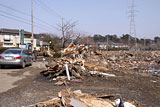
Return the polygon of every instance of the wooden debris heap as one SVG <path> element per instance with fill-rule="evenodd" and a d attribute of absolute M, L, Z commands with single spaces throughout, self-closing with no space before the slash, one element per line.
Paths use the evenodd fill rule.
<path fill-rule="evenodd" d="M 139 104 L 135 101 L 127 100 L 127 102 L 125 101 L 119 100 L 121 99 L 116 96 L 118 95 L 95 95 L 95 96 L 87 94 L 81 92 L 81 90 L 74 91 L 74 92 L 70 90 L 70 88 L 65 89 L 67 90 L 63 90 L 58 93 L 58 97 L 56 98 L 54 98 L 48 101 L 36 103 L 36 104 L 25 106 L 21 106 L 24 107 L 123 107 L 121 106 L 126 107 L 149 107 L 151 106 L 147 106 L 145 105 Z M 116 102 L 119 101 L 121 102 Z"/>
<path fill-rule="evenodd" d="M 104 67 L 101 67 L 89 64 L 85 62 L 84 57 L 88 50 L 88 48 L 86 46 L 82 45 L 76 45 L 73 43 L 72 42 L 69 46 L 62 51 L 62 57 L 60 58 L 56 61 L 56 65 L 54 66 L 47 66 L 47 69 L 41 72 L 41 74 L 50 78 L 56 78 L 61 76 L 65 76 L 69 78 L 67 79 L 70 80 L 73 78 L 79 79 L 83 79 L 83 76 L 90 75 L 86 68 L 95 69 L 99 69 L 105 71 L 109 70 L 108 69 Z M 62 78 L 65 79 L 67 78 Z"/>

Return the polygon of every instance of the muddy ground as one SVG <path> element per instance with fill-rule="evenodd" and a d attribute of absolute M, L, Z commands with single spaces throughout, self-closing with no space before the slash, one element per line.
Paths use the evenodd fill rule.
<path fill-rule="evenodd" d="M 116 75 L 116 77 L 109 77 L 105 78 L 99 77 L 87 77 L 83 82 L 79 83 L 72 83 L 68 85 L 68 86 L 72 88 L 72 90 L 82 90 L 82 92 L 92 94 L 121 94 L 122 97 L 127 99 L 136 100 L 141 103 L 149 105 L 155 107 L 160 107 L 160 78 L 158 77 L 152 76 L 152 74 L 148 73 L 128 72 L 130 73 L 116 72 L 108 72 Z M 24 77 L 12 84 L 16 86 L 4 92 L 0 92 L 0 107 L 20 107 L 20 106 L 32 104 L 38 102 L 47 100 L 57 96 L 57 93 L 61 90 L 66 88 L 66 86 L 56 86 L 54 85 L 55 81 L 52 81 L 46 78 L 39 74 L 42 69 L 39 65 L 40 63 L 41 62 L 37 62 L 33 65 L 35 66 L 28 67 L 24 69 L 13 70 L 12 72 L 8 72 L 7 75 L 14 77 Z M 3 71 L 8 70 L 13 68 L 7 68 L 9 69 L 4 69 Z M 3 86 L 2 83 L 0 86 Z M 1 74 L 1 69 L 0 72 Z"/>

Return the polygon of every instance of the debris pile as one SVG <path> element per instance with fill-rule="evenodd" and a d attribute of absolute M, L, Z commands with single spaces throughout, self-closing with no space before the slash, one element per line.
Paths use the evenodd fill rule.
<path fill-rule="evenodd" d="M 54 78 L 56 80 L 66 80 L 79 79 L 83 80 L 84 75 L 85 76 L 93 75 L 108 76 L 115 76 L 114 74 L 112 75 L 106 73 L 106 72 L 113 71 L 119 71 L 123 72 L 132 71 L 146 71 L 153 67 L 151 66 L 159 65 L 160 61 L 160 53 L 157 51 L 100 51 L 96 50 L 88 49 L 88 47 L 83 45 L 76 45 L 72 43 L 69 46 L 62 51 L 62 57 L 58 59 L 52 59 L 53 62 L 54 60 L 54 65 L 46 65 L 47 69 L 41 72 L 41 74 L 50 78 Z M 60 82 L 59 86 L 60 85 L 64 82 Z M 156 71 L 158 77 L 159 75 L 159 74 Z"/>
<path fill-rule="evenodd" d="M 158 65 L 160 62 L 160 53 L 156 51 L 136 51 L 138 52 L 134 51 L 101 51 L 103 52 L 98 52 L 102 54 L 100 55 L 94 55 L 94 52 L 88 59 L 87 57 L 86 62 L 90 62 L 88 63 L 93 64 L 105 67 L 112 71 L 120 71 L 124 72 L 129 71 L 142 71 L 147 70 L 151 68 L 152 68 L 152 66 Z"/>
<path fill-rule="evenodd" d="M 101 75 L 108 76 L 104 73 L 100 73 L 99 71 L 94 72 L 94 71 L 89 72 L 91 71 L 89 70 L 96 70 L 98 69 L 102 71 L 107 71 L 108 69 L 104 67 L 97 66 L 93 64 L 94 65 L 85 62 L 85 58 L 87 54 L 88 50 L 88 48 L 86 46 L 82 45 L 74 45 L 72 42 L 67 48 L 66 47 L 62 53 L 62 57 L 54 61 L 56 62 L 54 66 L 48 66 L 47 64 L 47 69 L 41 72 L 41 74 L 50 78 L 53 78 L 57 80 L 70 80 L 74 79 L 74 78 L 83 80 L 83 76 L 92 75 Z M 60 85 L 64 83 L 59 81 L 57 85 Z"/>
<path fill-rule="evenodd" d="M 65 89 L 67 90 L 63 90 L 58 93 L 58 97 L 56 98 L 54 98 L 48 101 L 36 103 L 36 104 L 25 106 L 21 106 L 24 107 L 150 107 L 145 105 L 140 104 L 135 101 L 125 100 L 124 102 L 123 99 L 117 95 L 92 95 L 86 94 L 81 92 L 81 90 L 74 91 L 74 92 L 70 90 L 70 88 Z"/>

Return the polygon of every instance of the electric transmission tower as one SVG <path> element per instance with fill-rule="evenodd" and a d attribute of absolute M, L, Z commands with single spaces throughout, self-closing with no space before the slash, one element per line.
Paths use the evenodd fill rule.
<path fill-rule="evenodd" d="M 135 5 L 135 0 L 133 0 L 131 5 L 130 8 L 129 14 L 130 20 L 130 26 L 129 33 L 130 35 L 128 39 L 128 45 L 131 46 L 130 42 L 131 44 L 131 36 L 135 38 L 135 43 L 136 49 L 137 51 L 137 44 L 136 31 L 135 18 L 135 7 L 134 3 Z"/>

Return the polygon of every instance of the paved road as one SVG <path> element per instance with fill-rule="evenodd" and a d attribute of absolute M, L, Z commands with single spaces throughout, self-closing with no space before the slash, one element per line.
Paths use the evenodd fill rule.
<path fill-rule="evenodd" d="M 23 76 L 15 77 L 8 75 L 10 73 L 15 71 L 19 71 L 19 69 L 14 69 L 16 70 L 11 69 L 13 70 L 10 70 L 6 69 L 8 70 L 4 69 L 2 70 L 0 70 L 0 93 L 4 92 L 12 88 L 16 87 L 16 85 L 14 85 L 15 82 L 22 79 L 23 78 L 25 78 Z"/>
<path fill-rule="evenodd" d="M 0 69 L 0 93 L 8 91 L 8 90 L 13 88 L 17 86 L 18 85 L 13 84 L 16 83 L 18 81 L 19 81 L 25 78 L 26 76 L 31 75 L 32 69 L 28 70 L 28 68 L 33 68 L 31 67 L 36 68 L 43 68 L 45 67 L 45 63 L 41 62 L 34 62 L 32 66 L 29 66 L 23 69 L 22 69 L 18 67 L 7 67 L 3 69 Z"/>

